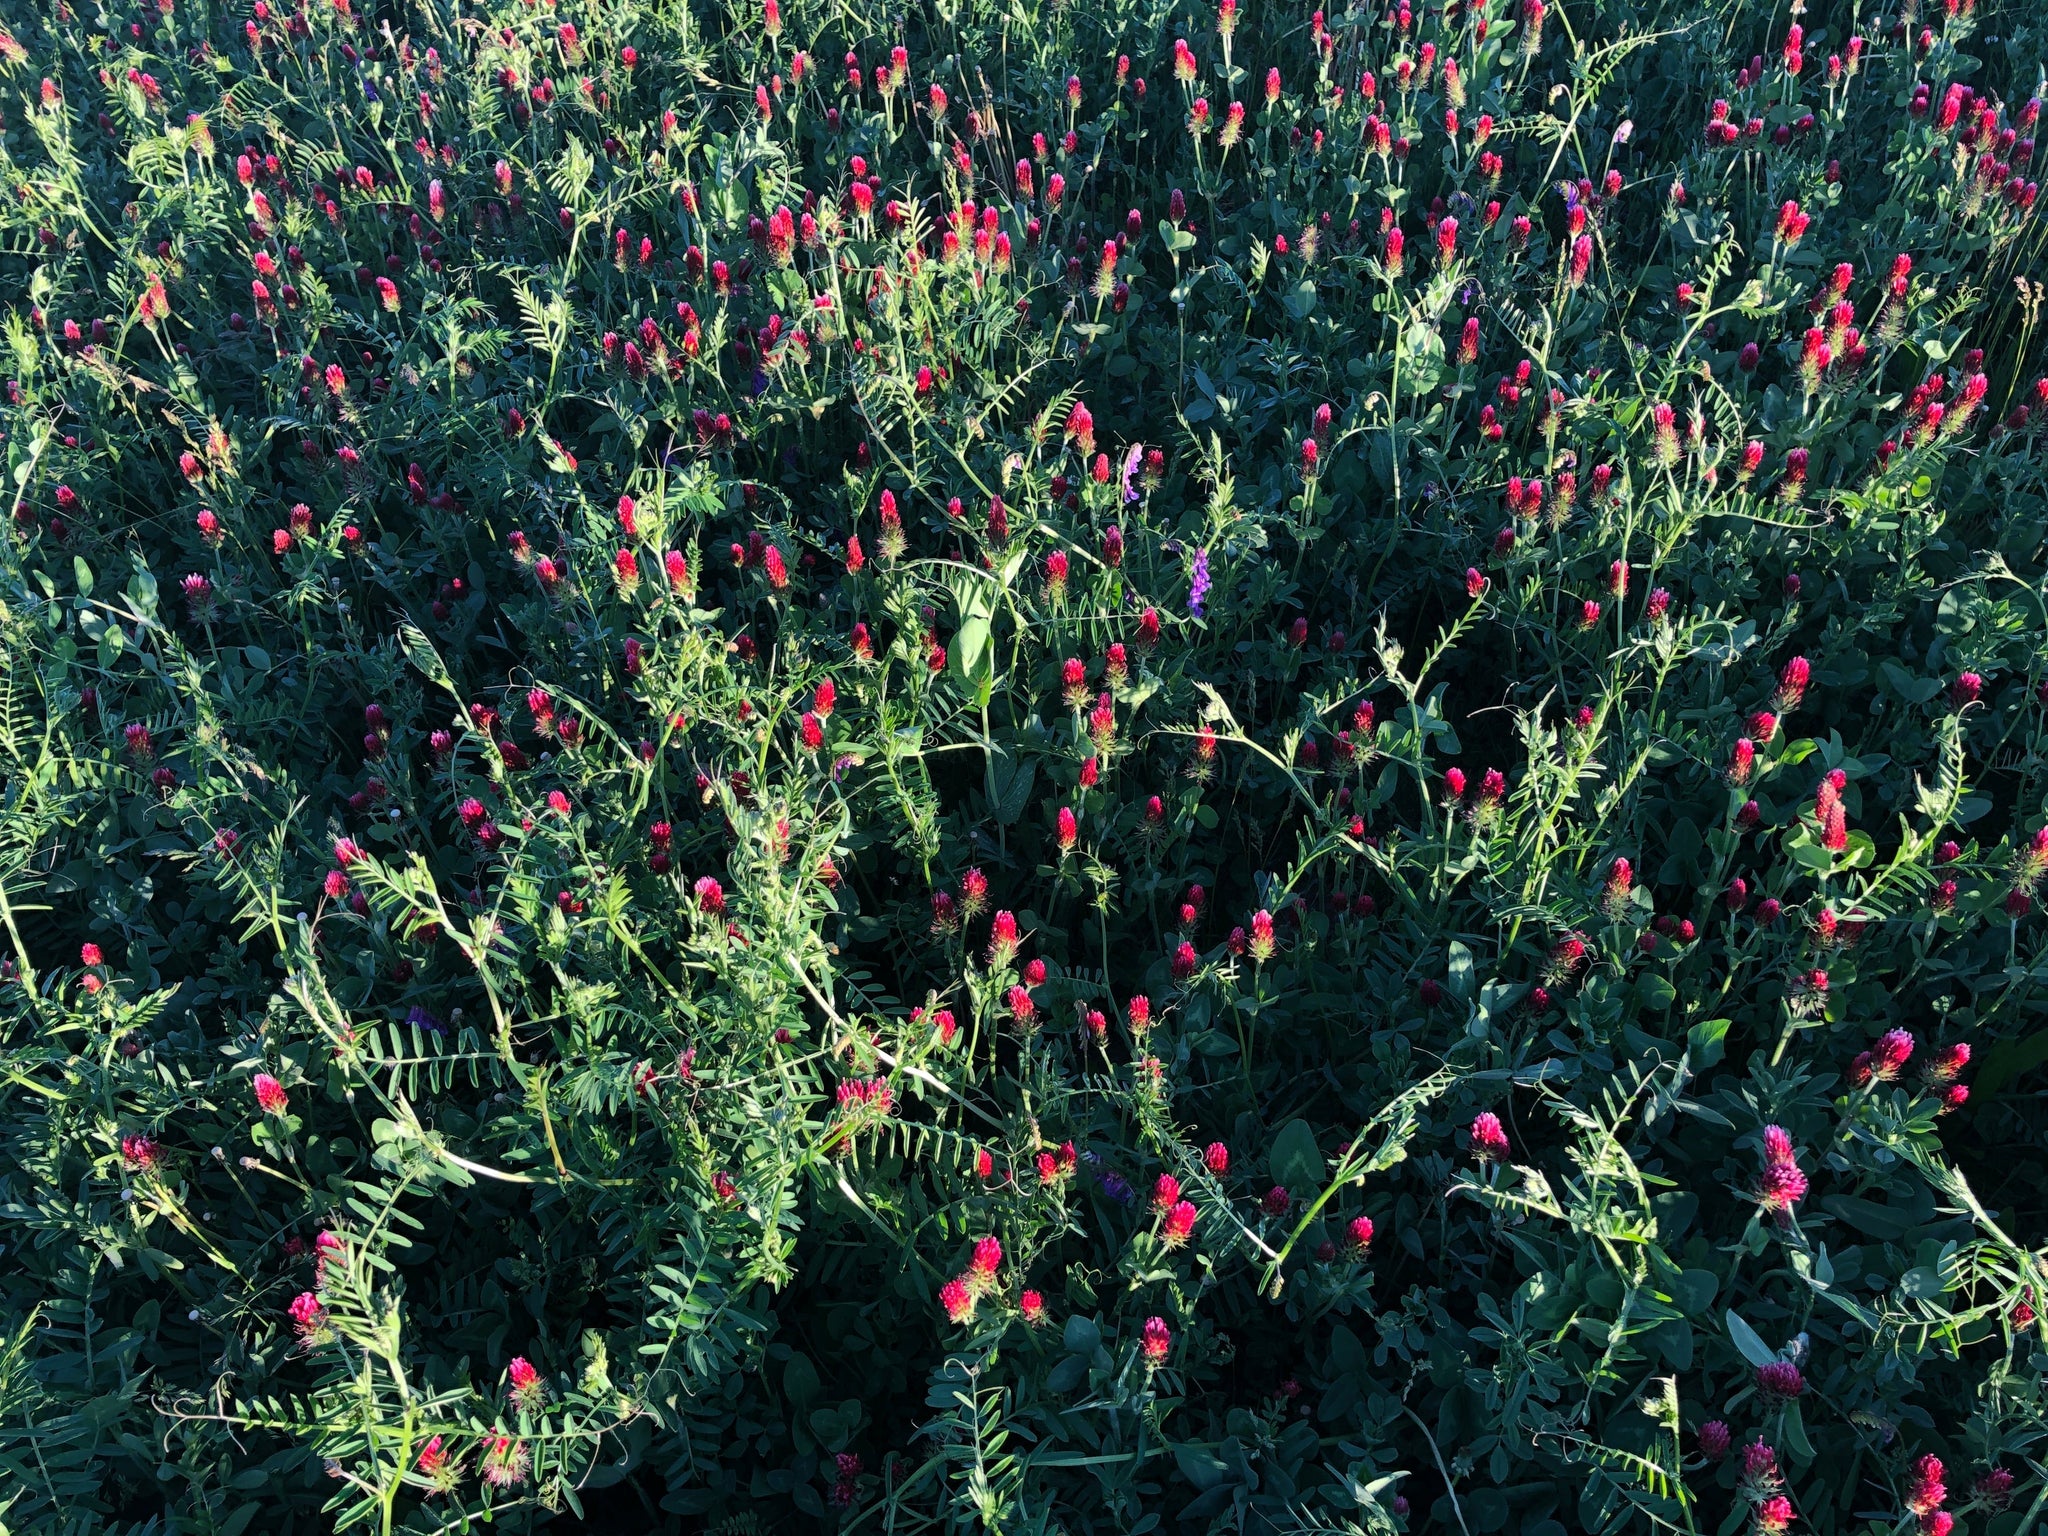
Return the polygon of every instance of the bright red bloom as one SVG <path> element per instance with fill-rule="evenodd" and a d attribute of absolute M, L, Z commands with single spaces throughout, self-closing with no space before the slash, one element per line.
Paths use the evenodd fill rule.
<path fill-rule="evenodd" d="M 1807 1177 L 1794 1161 L 1768 1161 L 1754 1188 L 1754 1194 L 1763 1209 L 1781 1216 L 1789 1212 L 1806 1194 L 1808 1187 Z"/>
<path fill-rule="evenodd" d="M 964 1279 L 955 1277 L 942 1286 L 939 1292 L 939 1302 L 949 1321 L 957 1325 L 965 1324 L 973 1317 L 976 1305 L 975 1295 Z"/>
<path fill-rule="evenodd" d="M 296 1331 L 301 1339 L 309 1343 L 318 1342 L 328 1334 L 327 1316 L 319 1297 L 311 1291 L 299 1293 L 290 1304 L 289 1311 Z"/>
<path fill-rule="evenodd" d="M 1084 402 L 1076 401 L 1070 411 L 1065 424 L 1065 436 L 1076 445 L 1084 456 L 1094 454 L 1095 448 L 1094 421 Z"/>
<path fill-rule="evenodd" d="M 1930 1454 L 1919 1458 L 1914 1465 L 1913 1477 L 1908 1489 L 1906 1504 L 1910 1511 L 1923 1519 L 1934 1514 L 1945 1502 L 1947 1495 L 1944 1466 L 1940 1459 Z"/>
<path fill-rule="evenodd" d="M 1164 1361 L 1172 1347 L 1172 1332 L 1162 1318 L 1155 1316 L 1145 1319 L 1141 1337 L 1141 1350 L 1143 1357 L 1148 1364 L 1155 1365 Z"/>
<path fill-rule="evenodd" d="M 512 1398 L 523 1409 L 530 1411 L 544 1405 L 547 1395 L 546 1384 L 535 1367 L 523 1357 L 514 1357 L 507 1367 Z"/>
<path fill-rule="evenodd" d="M 996 913 L 993 921 L 988 953 L 988 961 L 991 966 L 1007 965 L 1015 956 L 1020 941 L 1015 916 L 1005 909 Z"/>
<path fill-rule="evenodd" d="M 1482 1163 L 1504 1159 L 1509 1153 L 1509 1142 L 1498 1116 L 1491 1112 L 1482 1112 L 1473 1120 L 1469 1135 L 1471 1156 Z"/>
<path fill-rule="evenodd" d="M 1162 1243 L 1169 1248 L 1179 1247 L 1190 1239 L 1197 1220 L 1197 1208 L 1190 1202 L 1183 1200 L 1178 1202 L 1165 1213 L 1160 1235 Z"/>
<path fill-rule="evenodd" d="M 1775 1495 L 1758 1504 L 1755 1511 L 1756 1529 L 1760 1536 L 1781 1536 L 1790 1526 L 1796 1517 L 1789 1499 L 1782 1495 Z"/>
<path fill-rule="evenodd" d="M 1271 958 L 1277 948 L 1272 916 L 1266 910 L 1259 910 L 1252 918 L 1249 952 L 1255 961 L 1263 962 Z"/>
<path fill-rule="evenodd" d="M 1811 676 L 1810 665 L 1804 656 L 1794 656 L 1786 662 L 1781 672 L 1773 706 L 1781 715 L 1797 709 L 1802 701 Z"/>

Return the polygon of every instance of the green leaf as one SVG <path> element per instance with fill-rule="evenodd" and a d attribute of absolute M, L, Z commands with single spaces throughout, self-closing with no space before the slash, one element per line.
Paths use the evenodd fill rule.
<path fill-rule="evenodd" d="M 1886 683 L 1906 702 L 1915 705 L 1924 705 L 1942 691 L 1943 681 L 1938 677 L 1916 677 L 1897 663 L 1888 660 L 1881 663 L 1879 670 Z"/>
<path fill-rule="evenodd" d="M 1731 1308 L 1725 1316 L 1728 1335 L 1738 1350 L 1752 1366 L 1760 1367 L 1778 1360 L 1778 1353 L 1768 1347 L 1754 1329 Z"/>
<path fill-rule="evenodd" d="M 816 1398 L 822 1384 L 815 1366 L 804 1353 L 794 1353 L 785 1369 L 783 1379 L 784 1394 L 796 1408 L 803 1409 Z"/>
<path fill-rule="evenodd" d="M 990 769 L 996 796 L 991 810 L 998 823 L 1007 826 L 1015 824 L 1026 809 L 1035 783 L 1036 767 L 1034 762 L 1026 760 L 1021 763 L 1007 754 L 998 753 Z"/>
<path fill-rule="evenodd" d="M 1794 1462 L 1802 1466 L 1811 1464 L 1815 1459 L 1816 1453 L 1805 1431 L 1800 1403 L 1795 1399 L 1785 1405 L 1782 1422 L 1782 1442 Z"/>
<path fill-rule="evenodd" d="M 1211 1451 L 1192 1445 L 1178 1445 L 1173 1448 L 1175 1459 L 1181 1473 L 1196 1490 L 1204 1492 L 1221 1484 L 1228 1470 L 1226 1464 Z"/>
<path fill-rule="evenodd" d="M 1086 1381 L 1089 1369 L 1089 1359 L 1086 1355 L 1070 1354 L 1053 1365 L 1046 1378 L 1047 1389 L 1054 1394 L 1061 1394 L 1075 1390 Z"/>
<path fill-rule="evenodd" d="M 1701 1314 L 1710 1306 L 1719 1286 L 1719 1278 L 1711 1270 L 1687 1269 L 1670 1285 L 1671 1293 L 1675 1304 L 1689 1314 Z"/>
<path fill-rule="evenodd" d="M 1319 1189 L 1326 1165 L 1312 1128 L 1306 1120 L 1297 1118 L 1284 1125 L 1276 1136 L 1271 1153 L 1269 1171 L 1275 1183 L 1297 1193 Z"/>
<path fill-rule="evenodd" d="M 1475 974 L 1473 954 L 1467 946 L 1459 941 L 1453 940 L 1448 947 L 1448 962 L 1447 985 L 1452 995 L 1461 1001 L 1469 1002 L 1472 998 Z"/>
<path fill-rule="evenodd" d="M 1692 1326 L 1685 1320 L 1668 1320 L 1649 1330 L 1647 1337 L 1666 1362 L 1676 1370 L 1690 1370 L 1694 1359 L 1694 1338 Z"/>
<path fill-rule="evenodd" d="M 1899 1290 L 1909 1297 L 1919 1300 L 1935 1300 L 1945 1294 L 1946 1288 L 1940 1271 L 1926 1266 L 1917 1266 L 1904 1272 L 1898 1283 Z"/>
<path fill-rule="evenodd" d="M 1722 1058 L 1731 1021 L 1725 1018 L 1715 1018 L 1693 1025 L 1687 1032 L 1688 1054 L 1696 1071 L 1704 1071 L 1718 1064 Z"/>
<path fill-rule="evenodd" d="M 2024 1037 L 1995 1041 L 1983 1055 L 1983 1065 L 1972 1087 L 1973 1099 L 1983 1099 L 1995 1094 L 2022 1075 L 2048 1062 L 2048 1029 L 2042 1029 Z"/>
<path fill-rule="evenodd" d="M 444 662 L 430 639 L 410 621 L 402 621 L 399 626 L 399 643 L 408 661 L 429 680 L 459 698 Z"/>

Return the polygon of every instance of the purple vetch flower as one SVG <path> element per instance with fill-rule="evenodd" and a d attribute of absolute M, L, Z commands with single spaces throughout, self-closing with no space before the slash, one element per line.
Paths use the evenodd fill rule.
<path fill-rule="evenodd" d="M 1143 444 L 1133 443 L 1128 452 L 1121 471 L 1121 491 L 1123 504 L 1129 504 L 1138 500 L 1140 494 L 1134 482 L 1143 462 Z"/>
<path fill-rule="evenodd" d="M 1188 612 L 1197 619 L 1204 617 L 1204 606 L 1211 587 L 1211 581 L 1207 551 L 1203 549 L 1196 551 L 1193 561 L 1190 590 L 1188 598 Z"/>
<path fill-rule="evenodd" d="M 1123 1205 L 1130 1205 L 1135 1198 L 1135 1194 L 1128 1182 L 1114 1169 L 1106 1166 L 1098 1154 L 1089 1152 L 1083 1154 L 1083 1158 L 1090 1166 L 1097 1184 L 1109 1198 Z"/>

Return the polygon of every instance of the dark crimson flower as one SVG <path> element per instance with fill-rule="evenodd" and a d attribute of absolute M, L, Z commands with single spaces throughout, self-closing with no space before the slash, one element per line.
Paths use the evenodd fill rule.
<path fill-rule="evenodd" d="M 1973 1485 L 1974 1496 L 1995 1512 L 2009 1506 L 2015 1479 L 2011 1472 L 2002 1468 L 1993 1468 L 1976 1479 Z"/>
<path fill-rule="evenodd" d="M 1774 1450 L 1760 1439 L 1745 1446 L 1743 1452 L 1742 1475 L 1745 1482 L 1761 1491 L 1778 1487 L 1780 1478 L 1778 1459 Z"/>
<path fill-rule="evenodd" d="M 1768 1398 L 1786 1400 L 1802 1395 L 1805 1390 L 1804 1378 L 1797 1365 L 1789 1361 L 1772 1360 L 1757 1368 L 1756 1378 L 1759 1391 Z"/>

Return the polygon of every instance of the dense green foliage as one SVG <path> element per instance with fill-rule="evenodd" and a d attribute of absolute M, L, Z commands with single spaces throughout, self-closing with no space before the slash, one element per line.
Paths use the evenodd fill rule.
<path fill-rule="evenodd" d="M 205 1533 L 569 1528 L 877 1532 L 2019 1532 L 2047 1502 L 2048 933 L 2048 398 L 2038 330 L 2048 243 L 2032 177 L 2048 19 L 2036 3 L 1752 8 L 1714 0 L 1473 0 L 1353 10 L 937 0 L 899 15 L 811 0 L 172 3 L 100 11 L 8 0 L 0 46 L 0 412 L 12 504 L 0 532 L 0 1531 Z"/>

